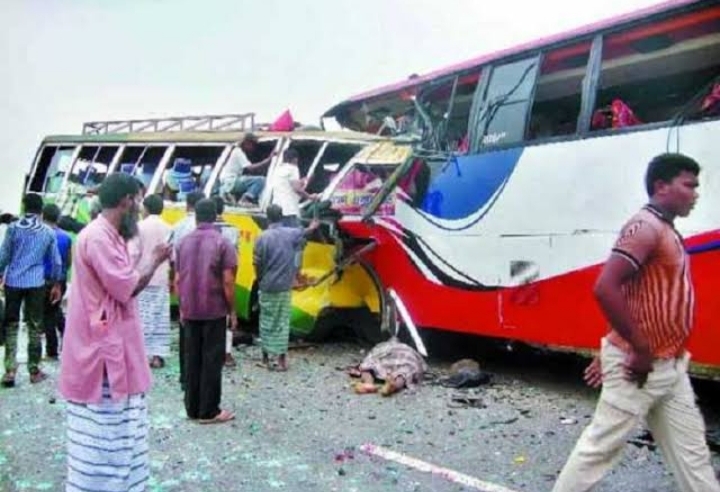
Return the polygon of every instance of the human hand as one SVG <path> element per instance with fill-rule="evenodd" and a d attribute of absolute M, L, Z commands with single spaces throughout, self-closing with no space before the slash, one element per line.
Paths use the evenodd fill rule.
<path fill-rule="evenodd" d="M 235 313 L 230 313 L 227 318 L 227 325 L 232 333 L 237 332 L 238 328 L 238 322 L 237 317 Z"/>
<path fill-rule="evenodd" d="M 601 362 L 599 357 L 595 357 L 587 367 L 585 368 L 583 377 L 586 384 L 592 388 L 597 389 L 602 385 L 603 379 L 602 371 Z"/>
<path fill-rule="evenodd" d="M 639 351 L 632 348 L 628 354 L 627 352 L 623 365 L 625 374 L 625 378 L 629 381 L 636 382 L 639 388 L 642 388 L 647 380 L 649 374 L 652 370 L 652 355 L 649 350 L 643 350 Z"/>
<path fill-rule="evenodd" d="M 153 257 L 154 263 L 158 265 L 170 258 L 172 249 L 170 244 L 164 243 L 157 245 L 153 250 Z"/>
<path fill-rule="evenodd" d="M 62 298 L 62 292 L 59 284 L 55 283 L 52 287 L 50 293 L 50 301 L 52 305 L 56 304 L 60 302 Z"/>

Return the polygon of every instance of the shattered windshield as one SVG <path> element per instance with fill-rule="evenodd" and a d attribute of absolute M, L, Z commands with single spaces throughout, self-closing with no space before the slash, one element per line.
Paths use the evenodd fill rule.
<path fill-rule="evenodd" d="M 355 163 L 338 181 L 330 196 L 331 207 L 345 215 L 361 215 L 377 193 L 382 189 L 383 185 L 398 166 L 397 164 L 373 164 Z M 390 193 L 376 212 L 381 215 L 394 215 L 395 199 L 395 193 Z"/>

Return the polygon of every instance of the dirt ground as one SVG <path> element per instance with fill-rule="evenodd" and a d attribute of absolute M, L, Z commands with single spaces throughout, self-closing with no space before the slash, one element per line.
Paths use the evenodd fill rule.
<path fill-rule="evenodd" d="M 428 382 L 412 393 L 406 392 L 389 398 L 352 394 L 344 367 L 360 361 L 368 348 L 348 340 L 291 350 L 289 373 L 270 372 L 257 366 L 260 352 L 256 346 L 236 348 L 239 367 L 224 370 L 223 407 L 237 412 L 237 419 L 230 424 L 203 426 L 186 420 L 178 380 L 178 362 L 175 354 L 165 368 L 154 371 L 154 385 L 150 393 L 151 491 L 389 491 L 547 491 L 592 413 L 597 394 L 583 385 L 580 376 L 584 362 L 573 357 L 499 351 L 477 357 L 484 369 L 494 374 L 490 385 L 459 391 Z M 30 385 L 23 365 L 20 369 L 17 388 L 0 390 L 0 487 L 1 491 L 62 490 L 65 471 L 64 419 L 65 403 L 56 396 L 57 362 L 44 363 L 52 378 L 37 385 Z M 676 490 L 671 476 L 665 471 L 659 452 L 651 447 L 629 444 L 620 465 L 603 481 L 600 491 L 645 491 L 668 492 Z M 715 425 L 717 402 L 711 400 L 718 387 L 702 385 L 701 396 L 710 425 Z M 437 375 L 445 374 L 452 359 L 430 359 L 431 371 Z M 398 454 L 391 459 L 366 452 L 368 443 Z"/>

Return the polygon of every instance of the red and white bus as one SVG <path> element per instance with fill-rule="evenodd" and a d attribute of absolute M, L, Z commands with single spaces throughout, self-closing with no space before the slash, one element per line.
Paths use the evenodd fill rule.
<path fill-rule="evenodd" d="M 643 182 L 647 163 L 658 153 L 679 150 L 701 163 L 700 199 L 691 216 L 676 222 L 690 254 L 697 299 L 697 317 L 690 344 L 696 374 L 712 375 L 720 370 L 720 74 L 720 5 L 717 1 L 673 0 L 656 6 L 487 55 L 351 97 L 328 110 L 323 118 L 334 118 L 344 128 L 383 134 L 402 134 L 415 144 L 414 156 L 392 174 L 363 213 L 347 212 L 339 223 L 345 237 L 376 243 L 364 257 L 385 289 L 393 289 L 402 300 L 416 325 L 580 351 L 597 348 L 607 326 L 592 295 L 593 285 L 622 224 L 648 201 Z M 330 187 L 324 194 L 332 200 L 337 191 Z"/>

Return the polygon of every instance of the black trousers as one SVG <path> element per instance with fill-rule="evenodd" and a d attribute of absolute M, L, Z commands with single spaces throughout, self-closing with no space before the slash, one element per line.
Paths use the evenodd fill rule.
<path fill-rule="evenodd" d="M 46 356 L 51 357 L 58 357 L 58 331 L 61 337 L 63 336 L 65 324 L 65 319 L 60 302 L 53 304 L 50 299 L 50 295 L 53 284 L 48 284 L 46 288 L 46 295 L 44 307 L 43 320 L 44 330 L 46 341 Z M 65 293 L 67 286 L 66 282 L 60 282 L 61 292 L 61 296 Z"/>
<path fill-rule="evenodd" d="M 210 320 L 183 320 L 184 329 L 185 399 L 185 404 L 187 416 L 192 419 L 212 419 L 220 413 L 222 374 L 225 353 L 226 317 Z"/>
<path fill-rule="evenodd" d="M 17 288 L 5 286 L 5 292 L 6 308 L 4 326 L 6 331 L 5 350 L 5 372 L 17 370 L 16 352 L 21 308 L 23 308 L 25 320 L 28 332 L 28 370 L 32 374 L 38 371 L 42 353 L 42 344 L 41 337 L 43 330 L 43 307 L 47 290 L 44 286 L 33 288 Z"/>

